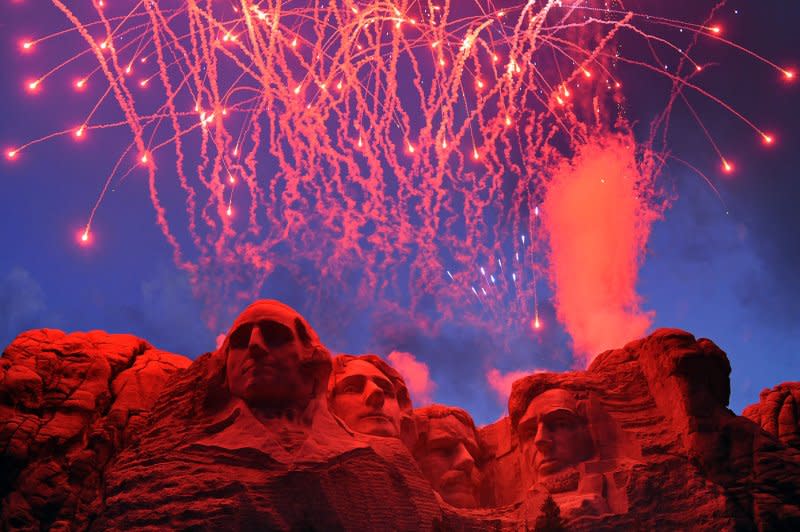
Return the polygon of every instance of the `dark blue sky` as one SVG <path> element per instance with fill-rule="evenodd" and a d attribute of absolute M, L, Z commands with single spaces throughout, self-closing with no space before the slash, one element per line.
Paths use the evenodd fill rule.
<path fill-rule="evenodd" d="M 703 84 L 778 137 L 777 145 L 766 150 L 752 132 L 714 107 L 697 101 L 707 125 L 738 168 L 733 177 L 722 177 L 712 150 L 686 112 L 677 112 L 672 123 L 671 151 L 706 171 L 718 187 L 730 214 L 701 178 L 673 164 L 661 181 L 674 189 L 678 199 L 653 231 L 639 286 L 645 308 L 656 312 L 655 326 L 678 327 L 713 340 L 727 352 L 733 366 L 731 407 L 737 412 L 756 399 L 761 388 L 800 378 L 800 239 L 798 219 L 800 143 L 798 87 L 784 83 L 776 72 L 739 53 L 719 46 L 703 48 L 720 65 L 707 75 Z M 101 329 L 137 334 L 161 348 L 194 357 L 213 348 L 215 333 L 205 329 L 185 276 L 173 266 L 168 247 L 156 225 L 143 173 L 133 173 L 103 202 L 92 247 L 79 247 L 75 240 L 108 172 L 130 135 L 123 131 L 98 133 L 78 144 L 69 138 L 57 138 L 28 150 L 18 161 L 1 163 L 0 213 L 0 344 L 5 345 L 23 329 L 48 326 L 71 330 Z M 489 392 L 484 375 L 488 367 L 510 370 L 534 367 L 564 369 L 570 366 L 567 338 L 553 323 L 551 307 L 542 309 L 552 328 L 541 342 L 505 358 L 493 352 L 499 341 L 451 327 L 437 337 L 364 314 L 346 330 L 319 328 L 324 341 L 335 351 L 406 349 L 428 363 L 437 386 L 433 399 L 469 408 L 479 423 L 496 419 L 504 409 Z M 48 62 L 43 54 L 59 52 L 42 46 L 33 57 L 19 54 L 18 40 L 67 25 L 59 21 L 61 15 L 43 2 L 4 2 L 0 10 L 0 57 L 4 73 L 0 80 L 0 144 L 4 149 L 55 130 L 74 126 L 93 101 L 91 92 L 76 96 L 64 78 L 48 84 L 35 96 L 23 91 L 23 81 Z M 780 0 L 732 1 L 718 16 L 727 36 L 782 64 L 800 66 L 800 3 Z M 659 108 L 665 95 L 631 73 L 625 84 L 640 90 L 630 98 L 631 113 L 645 119 Z M 263 294 L 303 308 L 302 291 L 268 284 Z M 686 2 L 687 16 L 697 20 L 699 2 Z"/>

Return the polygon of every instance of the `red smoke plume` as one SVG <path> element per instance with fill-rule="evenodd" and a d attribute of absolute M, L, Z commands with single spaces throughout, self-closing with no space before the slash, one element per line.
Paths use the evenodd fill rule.
<path fill-rule="evenodd" d="M 607 349 L 620 346 L 630 340 L 642 336 L 652 323 L 653 312 L 642 311 L 636 286 L 639 268 L 652 223 L 660 216 L 661 208 L 653 203 L 653 175 L 650 165 L 637 163 L 634 151 L 634 140 L 628 136 L 607 134 L 592 139 L 578 147 L 574 156 L 562 162 L 546 184 L 546 193 L 542 211 L 542 220 L 549 239 L 549 271 L 558 318 L 572 337 L 576 359 L 582 359 L 587 365 L 598 354 Z"/>
<path fill-rule="evenodd" d="M 427 364 L 417 360 L 413 354 L 407 352 L 393 351 L 387 357 L 392 366 L 401 374 L 405 381 L 415 406 L 423 406 L 432 402 L 432 396 L 436 386 L 435 382 L 431 380 L 429 368 Z"/>

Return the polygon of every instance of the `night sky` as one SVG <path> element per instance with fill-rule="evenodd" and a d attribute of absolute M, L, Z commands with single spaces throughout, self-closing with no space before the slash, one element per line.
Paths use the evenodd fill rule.
<path fill-rule="evenodd" d="M 704 76 L 702 85 L 777 136 L 774 146 L 765 147 L 751 130 L 711 104 L 696 102 L 706 125 L 737 169 L 730 177 L 722 174 L 716 156 L 690 115 L 678 109 L 671 120 L 670 150 L 704 171 L 719 189 L 724 205 L 700 177 L 678 164 L 671 164 L 660 181 L 676 198 L 651 235 L 638 286 L 644 309 L 655 311 L 654 327 L 677 327 L 711 339 L 727 352 L 732 364 L 731 408 L 736 412 L 756 400 L 761 389 L 800 377 L 800 230 L 798 222 L 800 151 L 800 103 L 797 85 L 786 83 L 776 72 L 740 52 L 717 44 L 702 48 L 706 61 L 719 63 Z M 123 130 L 99 133 L 79 143 L 60 137 L 28 149 L 18 160 L 0 162 L 2 185 L 0 192 L 0 344 L 5 345 L 23 330 L 48 326 L 71 331 L 95 329 L 136 334 L 162 349 L 194 357 L 213 349 L 218 331 L 207 330 L 185 275 L 172 264 L 171 252 L 156 225 L 143 173 L 133 172 L 111 192 L 101 208 L 92 246 L 80 247 L 75 241 L 108 173 L 130 135 Z M 548 331 L 526 349 L 506 356 L 496 350 L 500 341 L 452 326 L 434 338 L 410 324 L 392 322 L 392 316 L 359 315 L 347 329 L 314 323 L 325 343 L 336 352 L 407 351 L 428 364 L 435 385 L 434 401 L 466 407 L 480 424 L 500 417 L 505 408 L 487 385 L 485 373 L 491 367 L 504 372 L 535 368 L 562 370 L 572 367 L 568 336 L 556 325 L 553 308 L 546 301 L 541 308 Z M 93 102 L 91 93 L 59 97 L 56 81 L 33 96 L 23 89 L 24 80 L 47 62 L 41 58 L 58 50 L 42 46 L 32 55 L 20 54 L 19 40 L 66 26 L 61 14 L 44 2 L 4 2 L 0 8 L 0 57 L 3 67 L 0 79 L 0 145 L 3 149 L 72 125 Z M 800 2 L 785 0 L 731 1 L 714 19 L 724 27 L 725 37 L 752 49 L 781 65 L 800 67 Z M 629 98 L 629 114 L 646 123 L 663 105 L 667 93 L 629 70 L 623 75 Z M 307 307 L 302 288 L 269 281 L 261 295 L 282 299 L 302 311 Z M 696 21 L 713 6 L 710 2 L 670 2 L 672 15 Z"/>

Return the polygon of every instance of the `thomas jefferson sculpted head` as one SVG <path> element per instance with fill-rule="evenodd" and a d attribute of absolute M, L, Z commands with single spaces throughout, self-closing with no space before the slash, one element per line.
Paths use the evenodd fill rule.
<path fill-rule="evenodd" d="M 333 362 L 333 368 L 328 387 L 328 401 L 330 410 L 335 414 L 353 431 L 369 435 L 404 438 L 407 424 L 411 421 L 412 406 L 406 385 L 399 373 L 378 357 L 374 355 L 353 356 L 349 355 L 338 355 Z"/>

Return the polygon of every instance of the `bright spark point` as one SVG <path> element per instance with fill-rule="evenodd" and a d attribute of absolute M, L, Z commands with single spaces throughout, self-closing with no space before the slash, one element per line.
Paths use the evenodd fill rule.
<path fill-rule="evenodd" d="M 15 150 L 10 150 L 6 152 L 6 155 L 8 159 L 14 159 L 17 155 L 17 151 Z"/>
<path fill-rule="evenodd" d="M 140 86 L 142 87 L 146 87 L 146 84 L 147 86 L 149 80 L 147 79 L 145 79 L 140 81 Z"/>
<path fill-rule="evenodd" d="M 81 236 L 81 241 L 83 242 L 87 242 L 89 237 L 88 232 L 86 231 L 84 231 Z"/>
<path fill-rule="evenodd" d="M 77 89 L 81 89 L 85 86 L 86 82 L 85 78 L 80 80 L 76 81 L 75 85 Z"/>
<path fill-rule="evenodd" d="M 76 137 L 80 138 L 83 136 L 85 128 L 85 126 L 80 126 L 74 133 Z"/>
<path fill-rule="evenodd" d="M 588 79 L 589 77 L 590 79 L 592 75 L 590 71 L 588 70 L 584 70 L 583 72 L 585 77 Z"/>
<path fill-rule="evenodd" d="M 147 164 L 148 160 L 148 156 L 147 154 L 143 154 L 140 159 L 141 163 L 143 164 Z"/>
<path fill-rule="evenodd" d="M 28 84 L 28 89 L 32 91 L 36 90 L 37 89 L 39 85 L 39 81 L 37 80 L 29 83 Z"/>
<path fill-rule="evenodd" d="M 763 137 L 765 144 L 769 144 L 768 145 L 773 143 L 774 139 L 771 135 L 764 134 Z"/>
<path fill-rule="evenodd" d="M 783 73 L 786 79 L 791 80 L 795 77 L 794 71 L 784 70 Z"/>
<path fill-rule="evenodd" d="M 230 206 L 227 209 L 226 213 L 229 218 L 232 214 L 232 210 Z"/>
<path fill-rule="evenodd" d="M 475 150 L 477 149 L 473 150 L 473 159 L 475 160 L 479 160 L 479 154 L 477 150 Z"/>
<path fill-rule="evenodd" d="M 537 330 L 541 328 L 541 324 L 538 318 L 539 317 L 536 317 L 533 322 L 533 326 L 535 330 L 536 328 Z"/>
<path fill-rule="evenodd" d="M 33 44 L 32 42 L 28 41 L 24 42 L 23 41 L 22 47 L 23 49 L 28 50 L 32 48 Z"/>
<path fill-rule="evenodd" d="M 721 27 L 719 26 L 714 26 L 710 28 L 710 31 L 716 34 L 720 34 L 721 32 Z"/>
<path fill-rule="evenodd" d="M 409 143 L 407 147 L 408 147 L 408 151 L 411 153 L 414 153 L 415 149 L 413 145 Z"/>
<path fill-rule="evenodd" d="M 233 184 L 235 183 L 235 179 L 231 174 L 229 177 L 229 181 L 232 185 Z"/>
<path fill-rule="evenodd" d="M 723 168 L 724 172 L 729 173 L 730 173 L 733 171 L 733 167 L 728 161 L 724 160 L 723 161 Z"/>

